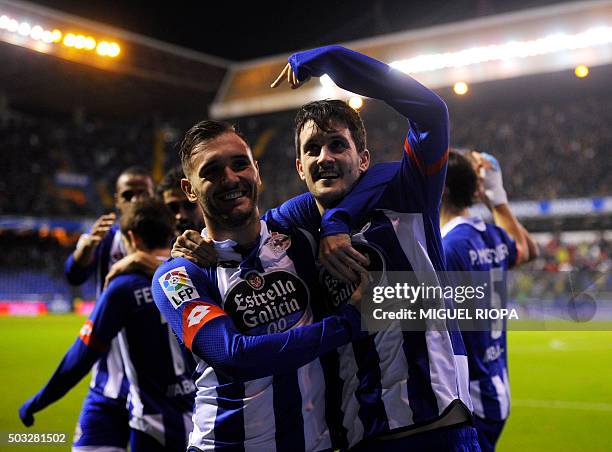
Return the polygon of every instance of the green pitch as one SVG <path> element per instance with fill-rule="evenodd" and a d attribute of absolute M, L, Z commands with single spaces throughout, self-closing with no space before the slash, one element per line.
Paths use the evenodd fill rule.
<path fill-rule="evenodd" d="M 498 451 L 600 451 L 609 450 L 612 439 L 612 331 L 548 331 L 544 332 L 510 331 L 509 336 L 510 357 L 509 362 L 513 403 L 511 415 L 499 445 Z M 73 315 L 19 318 L 0 317 L 0 450 L 46 450 L 49 446 L 9 448 L 6 444 L 7 432 L 64 432 L 71 438 L 89 378 L 85 378 L 81 384 L 60 401 L 35 416 L 36 423 L 32 429 L 27 429 L 20 423 L 17 413 L 18 407 L 46 382 L 66 350 L 75 339 L 84 318 Z M 612 330 L 612 325 L 606 325 L 607 329 Z"/>

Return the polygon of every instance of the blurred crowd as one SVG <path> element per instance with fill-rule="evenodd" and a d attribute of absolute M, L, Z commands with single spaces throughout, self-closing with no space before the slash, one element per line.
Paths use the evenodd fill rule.
<path fill-rule="evenodd" d="M 0 181 L 0 214 L 71 216 L 94 216 L 112 207 L 110 195 L 115 177 L 121 169 L 136 164 L 149 168 L 158 168 L 160 173 L 178 161 L 174 145 L 193 121 L 133 118 L 129 121 L 86 117 L 78 112 L 71 117 L 36 117 L 22 113 L 11 112 L 0 119 L 0 147 L 4 156 L 4 173 Z M 606 102 L 595 98 L 587 98 L 579 103 L 532 103 L 512 108 L 486 109 L 476 112 L 451 112 L 451 142 L 455 147 L 471 148 L 494 153 L 502 164 L 506 188 L 511 198 L 538 200 L 565 197 L 612 195 L 612 161 L 609 157 L 612 146 L 612 110 Z M 293 111 L 288 111 L 237 120 L 238 126 L 248 138 L 261 168 L 264 184 L 261 201 L 265 210 L 305 190 L 294 169 L 295 154 L 292 129 Z M 406 130 L 405 120 L 389 108 L 373 101 L 368 101 L 362 112 L 368 134 L 368 143 L 374 162 L 399 159 Z M 78 186 L 71 185 L 74 179 L 57 177 L 63 175 L 77 175 Z"/>

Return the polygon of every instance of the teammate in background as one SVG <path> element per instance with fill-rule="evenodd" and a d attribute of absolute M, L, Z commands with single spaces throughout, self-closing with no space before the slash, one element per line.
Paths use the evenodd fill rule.
<path fill-rule="evenodd" d="M 77 424 L 74 447 L 107 446 L 124 450 L 129 439 L 128 420 L 128 413 L 125 407 L 128 389 L 118 344 L 115 340 L 105 355 L 94 366 L 89 391 L 85 399 Z M 85 234 L 80 238 L 75 250 L 65 263 L 65 273 L 69 282 L 74 285 L 80 285 L 93 276 L 96 283 L 96 299 L 100 296 L 105 284 L 105 280 L 112 266 L 117 263 L 126 271 L 138 268 L 147 269 L 152 275 L 159 262 L 146 253 L 139 252 L 127 255 L 115 212 L 99 217 L 94 225 L 90 234 Z M 131 203 L 154 196 L 153 182 L 149 173 L 140 167 L 130 167 L 123 171 L 116 180 L 115 206 L 120 216 L 128 209 Z"/>
<path fill-rule="evenodd" d="M 181 180 L 185 177 L 181 166 L 174 168 L 167 172 L 159 184 L 156 189 L 158 195 L 175 216 L 175 234 L 178 236 L 188 230 L 201 231 L 204 227 L 204 221 L 202 212 L 197 203 L 189 201 L 186 196 L 181 187 Z"/>
<path fill-rule="evenodd" d="M 507 306 L 506 270 L 537 257 L 538 249 L 535 242 L 511 212 L 503 186 L 501 170 L 496 159 L 488 154 L 473 152 L 470 157 L 451 150 L 444 192 L 440 222 L 448 272 L 470 272 L 470 276 L 456 277 L 461 280 L 477 276 L 477 272 L 488 272 L 487 278 L 499 308 Z M 468 353 L 470 380 L 470 393 L 473 403 L 480 446 L 483 451 L 493 451 L 509 413 L 510 393 L 508 377 L 506 333 L 504 323 L 496 320 L 488 331 L 461 331 Z M 488 206 L 493 215 L 494 224 L 488 224 L 478 217 L 470 216 L 469 209 L 478 197 Z M 478 173 L 482 174 L 482 188 L 479 182 Z M 497 258 L 489 259 L 479 257 L 492 255 Z"/>
<path fill-rule="evenodd" d="M 44 388 L 22 406 L 19 412 L 21 420 L 27 427 L 34 423 L 34 414 L 60 398 L 79 382 L 108 350 L 114 338 L 118 336 L 121 352 L 130 386 L 129 410 L 130 444 L 131 451 L 183 451 L 186 447 L 188 434 L 191 430 L 191 416 L 195 387 L 191 379 L 190 361 L 185 359 L 178 344 L 167 323 L 153 303 L 150 286 L 150 277 L 141 271 L 117 276 L 98 300 L 93 312 L 81 329 L 80 336 L 65 355 L 60 365 Z M 131 203 L 123 209 L 120 221 L 120 229 L 124 238 L 127 253 L 143 252 L 158 260 L 169 257 L 169 245 L 174 229 L 174 218 L 159 200 L 146 199 L 141 202 Z M 105 448 L 107 438 L 99 437 L 97 442 L 91 441 L 84 450 L 116 450 L 120 448 Z"/>
<path fill-rule="evenodd" d="M 448 158 L 449 123 L 446 105 L 437 95 L 408 76 L 378 61 L 339 46 L 330 46 L 294 54 L 272 87 L 278 86 L 285 77 L 292 88 L 298 88 L 312 76 L 317 77 L 327 73 L 339 87 L 358 94 L 382 100 L 408 119 L 408 129 L 400 162 L 386 163 L 369 168 L 370 159 L 364 126 L 358 114 L 342 101 L 318 101 L 303 106 L 298 112 L 295 123 L 296 165 L 298 173 L 310 192 L 293 199 L 269 214 L 281 222 L 317 228 L 321 226 L 320 259 L 330 274 L 321 277 L 328 282 L 333 304 L 344 302 L 354 286 L 343 285 L 341 281 L 353 281 L 362 256 L 351 245 L 351 235 L 355 247 L 370 255 L 370 270 L 414 271 L 437 283 L 436 271 L 444 270 L 444 258 L 439 227 L 439 209 Z M 336 448 L 354 447 L 358 450 L 401 450 L 478 451 L 477 434 L 471 426 L 471 404 L 468 392 L 468 365 L 460 333 L 426 328 L 422 331 L 402 331 L 399 322 L 394 322 L 384 330 L 342 348 L 328 364 L 337 371 L 327 374 L 328 392 L 337 399 L 326 409 Z"/>
<path fill-rule="evenodd" d="M 194 429 L 190 437 L 190 451 L 213 450 L 245 450 L 312 451 L 329 449 L 331 444 L 324 416 L 324 375 L 317 357 L 360 336 L 360 314 L 348 304 L 341 307 L 337 316 L 331 316 L 318 323 L 313 323 L 314 302 L 318 300 L 312 241 L 308 234 L 297 229 L 279 228 L 275 221 L 260 221 L 257 203 L 260 180 L 258 168 L 248 144 L 230 125 L 215 121 L 204 121 L 197 124 L 186 133 L 179 150 L 186 178 L 181 182 L 187 197 L 202 208 L 206 226 L 203 235 L 211 238 L 218 257 L 218 265 L 203 269 L 184 258 L 171 259 L 159 268 L 153 279 L 153 294 L 155 302 L 172 327 L 177 336 L 197 359 Z"/>

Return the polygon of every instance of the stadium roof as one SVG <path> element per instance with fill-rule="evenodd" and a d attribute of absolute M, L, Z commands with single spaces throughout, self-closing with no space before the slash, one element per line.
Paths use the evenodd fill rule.
<path fill-rule="evenodd" d="M 507 79 L 534 74 L 548 73 L 576 67 L 579 63 L 594 66 L 612 63 L 612 0 L 596 0 L 553 5 L 513 12 L 349 42 L 346 46 L 376 58 L 410 74 L 430 88 L 442 88 L 452 86 L 456 81 L 477 82 Z M 294 108 L 306 102 L 322 98 L 349 98 L 352 94 L 335 87 L 331 81 L 324 83 L 309 83 L 297 91 L 284 84 L 272 91 L 269 85 L 286 63 L 288 54 L 280 55 L 232 65 L 211 108 L 211 115 L 220 118 L 244 116 Z"/>
<path fill-rule="evenodd" d="M 112 27 L 30 3 L 11 0 L 0 0 L 0 53 L 3 63 L 0 67 L 0 82 L 10 104 L 19 108 L 55 111 L 71 111 L 78 107 L 114 115 L 129 114 L 138 112 L 193 113 L 205 114 L 206 107 L 216 92 L 228 66 L 228 61 Z M 115 43 L 121 51 L 111 58 L 98 50 L 103 43 Z M 68 41 L 71 35 L 74 42 L 80 35 L 83 42 L 80 47 Z M 51 30 L 58 35 L 58 40 L 51 40 Z M 49 39 L 45 41 L 43 33 L 48 33 Z M 91 47 L 84 47 L 91 40 Z"/>

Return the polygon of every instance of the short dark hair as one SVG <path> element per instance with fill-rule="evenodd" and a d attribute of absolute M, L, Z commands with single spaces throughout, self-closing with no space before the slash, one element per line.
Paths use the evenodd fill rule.
<path fill-rule="evenodd" d="M 134 165 L 136 166 L 131 166 L 125 169 L 120 172 L 116 179 L 124 175 L 129 175 L 142 176 L 151 178 L 151 172 L 144 168 L 145 167 L 138 166 Z"/>
<path fill-rule="evenodd" d="M 168 171 L 164 176 L 156 188 L 158 196 L 163 196 L 163 191 L 174 190 L 181 190 L 181 179 L 185 178 L 184 172 L 181 166 L 176 166 Z"/>
<path fill-rule="evenodd" d="M 327 99 L 308 103 L 302 106 L 297 113 L 294 122 L 295 138 L 296 158 L 300 159 L 300 147 L 299 136 L 306 123 L 311 120 L 316 124 L 318 128 L 324 131 L 330 131 L 332 121 L 337 121 L 345 123 L 350 132 L 358 153 L 364 152 L 366 145 L 366 133 L 364 124 L 358 112 L 351 107 L 344 101 Z"/>
<path fill-rule="evenodd" d="M 478 178 L 471 161 L 463 154 L 454 150 L 450 150 L 448 160 L 448 165 L 445 183 L 446 189 L 446 201 L 455 207 L 461 209 L 469 207 L 473 205 L 478 187 Z"/>
<path fill-rule="evenodd" d="M 190 159 L 194 150 L 197 145 L 210 141 L 225 133 L 236 133 L 248 146 L 248 142 L 244 136 L 239 132 L 235 125 L 226 122 L 213 120 L 204 120 L 197 123 L 188 130 L 185 135 L 179 146 L 179 155 L 184 173 L 187 174 L 190 168 Z"/>
<path fill-rule="evenodd" d="M 121 216 L 120 221 L 120 229 L 125 236 L 130 230 L 142 240 L 145 246 L 149 249 L 164 248 L 169 246 L 174 233 L 175 219 L 171 212 L 161 201 L 154 198 L 148 198 L 141 201 L 129 204 Z"/>

